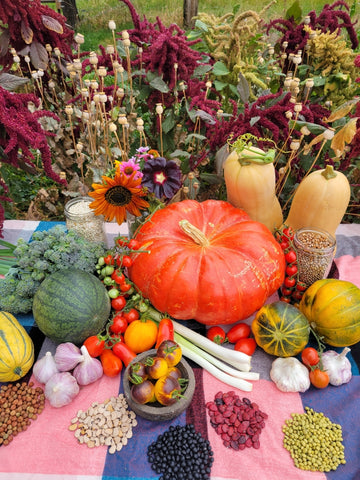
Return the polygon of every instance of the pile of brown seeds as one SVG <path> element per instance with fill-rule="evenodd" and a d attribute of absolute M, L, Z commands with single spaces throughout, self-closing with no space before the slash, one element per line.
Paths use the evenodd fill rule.
<path fill-rule="evenodd" d="M 36 420 L 43 410 L 45 405 L 45 397 L 43 389 L 39 387 L 34 388 L 32 382 L 28 384 L 25 382 L 17 383 L 10 383 L 1 387 L 0 392 L 0 445 L 8 445 L 14 438 L 19 433 L 26 430 L 32 421 Z"/>
<path fill-rule="evenodd" d="M 112 397 L 101 403 L 95 402 L 85 411 L 78 410 L 76 417 L 71 420 L 69 428 L 74 434 L 79 443 L 88 445 L 87 447 L 92 448 L 104 445 L 109 447 L 109 453 L 113 454 L 117 451 L 121 450 L 123 446 L 127 445 L 128 441 L 133 435 L 132 429 L 137 425 L 136 415 L 133 411 L 129 410 L 126 400 L 122 393 L 117 397 Z"/>

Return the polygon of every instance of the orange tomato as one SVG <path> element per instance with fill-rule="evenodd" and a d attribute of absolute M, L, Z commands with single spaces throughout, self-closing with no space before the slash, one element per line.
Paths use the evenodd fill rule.
<path fill-rule="evenodd" d="M 140 320 L 135 320 L 130 323 L 125 331 L 124 336 L 124 341 L 127 346 L 131 348 L 132 351 L 136 353 L 141 353 L 151 349 L 155 345 L 157 337 L 158 332 L 158 328 L 156 323 L 150 319 L 138 319 Z"/>

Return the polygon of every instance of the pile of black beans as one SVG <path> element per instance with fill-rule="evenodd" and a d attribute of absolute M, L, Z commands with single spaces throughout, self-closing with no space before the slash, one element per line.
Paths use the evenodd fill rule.
<path fill-rule="evenodd" d="M 149 445 L 147 452 L 147 457 L 152 469 L 158 474 L 162 474 L 158 480 L 206 480 L 210 478 L 211 469 L 214 459 L 210 443 L 207 439 L 204 439 L 200 433 L 196 431 L 192 423 L 184 426 L 170 426 L 168 430 L 157 437 L 156 441 Z"/>

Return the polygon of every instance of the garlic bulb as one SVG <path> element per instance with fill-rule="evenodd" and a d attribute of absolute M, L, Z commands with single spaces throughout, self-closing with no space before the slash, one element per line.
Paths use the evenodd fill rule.
<path fill-rule="evenodd" d="M 44 384 L 56 373 L 59 371 L 56 364 L 55 360 L 51 352 L 49 350 L 43 357 L 37 360 L 33 366 L 33 374 L 36 380 L 41 383 Z"/>
<path fill-rule="evenodd" d="M 345 347 L 340 354 L 333 350 L 328 350 L 322 354 L 322 362 L 324 370 L 328 373 L 331 385 L 335 386 L 339 386 L 345 383 L 348 383 L 352 377 L 352 373 L 351 364 L 346 355 L 350 352 L 350 348 Z"/>
<path fill-rule="evenodd" d="M 101 362 L 96 358 L 90 356 L 87 349 L 85 345 L 81 346 L 82 360 L 75 368 L 73 374 L 79 385 L 87 385 L 94 382 L 103 376 L 103 368 Z"/>
<path fill-rule="evenodd" d="M 56 349 L 55 356 L 55 361 L 57 365 L 59 371 L 69 371 L 76 367 L 76 366 L 83 358 L 80 350 L 77 346 L 70 342 L 66 342 L 58 345 Z"/>
<path fill-rule="evenodd" d="M 273 361 L 270 372 L 270 376 L 272 380 L 276 385 L 278 389 L 284 392 L 304 392 L 309 389 L 310 385 L 309 371 L 306 366 L 301 363 L 296 357 L 287 357 L 285 358 L 278 358 Z"/>
<path fill-rule="evenodd" d="M 80 389 L 75 378 L 68 372 L 60 372 L 54 374 L 48 381 L 45 385 L 45 396 L 49 401 L 52 406 L 58 408 L 66 405 L 70 403 L 76 396 L 79 392 Z"/>

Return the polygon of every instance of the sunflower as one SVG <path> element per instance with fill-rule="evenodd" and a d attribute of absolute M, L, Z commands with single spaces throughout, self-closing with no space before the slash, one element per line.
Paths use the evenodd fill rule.
<path fill-rule="evenodd" d="M 129 177 L 117 168 L 114 178 L 102 176 L 103 184 L 92 184 L 94 191 L 88 194 L 95 200 L 89 206 L 94 210 L 96 215 L 104 215 L 106 221 L 111 221 L 115 218 L 119 225 L 123 223 L 126 219 L 127 211 L 137 217 L 141 215 L 141 210 L 148 208 L 149 203 L 141 197 L 146 196 L 146 191 L 141 186 L 141 178 L 134 178 L 137 172 L 135 170 Z"/>

